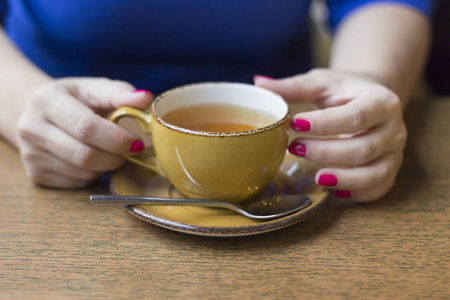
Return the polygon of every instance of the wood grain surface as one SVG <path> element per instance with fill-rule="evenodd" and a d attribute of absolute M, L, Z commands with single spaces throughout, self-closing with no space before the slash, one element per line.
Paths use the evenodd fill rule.
<path fill-rule="evenodd" d="M 27 179 L 17 151 L 0 140 L 0 299 L 139 299 L 423 299 L 450 299 L 450 219 L 449 215 L 450 181 L 450 99 L 441 98 L 412 103 L 406 115 L 409 137 L 404 164 L 399 174 L 396 186 L 386 197 L 372 204 L 357 205 L 332 198 L 324 209 L 306 221 L 278 231 L 254 236 L 235 238 L 213 238 L 193 236 L 163 229 L 135 218 L 119 207 L 91 207 L 88 203 L 89 194 L 108 193 L 108 178 L 85 190 L 54 190 L 36 186 Z"/>

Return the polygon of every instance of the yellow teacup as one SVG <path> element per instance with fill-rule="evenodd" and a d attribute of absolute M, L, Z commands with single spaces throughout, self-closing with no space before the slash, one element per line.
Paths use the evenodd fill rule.
<path fill-rule="evenodd" d="M 149 157 L 143 154 L 130 156 L 125 156 L 128 160 L 155 171 L 164 176 L 183 194 L 191 198 L 203 198 L 225 200 L 231 202 L 240 202 L 259 193 L 275 176 L 283 160 L 288 142 L 289 119 L 289 107 L 279 95 L 256 86 L 240 83 L 213 82 L 188 85 L 172 89 L 155 98 L 151 106 L 150 114 L 130 107 L 122 107 L 113 113 L 109 120 L 117 123 L 122 117 L 130 117 L 135 119 L 146 134 L 151 134 L 156 157 Z"/>

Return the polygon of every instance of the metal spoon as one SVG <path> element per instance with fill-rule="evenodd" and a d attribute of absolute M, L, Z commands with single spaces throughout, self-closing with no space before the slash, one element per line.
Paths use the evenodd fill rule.
<path fill-rule="evenodd" d="M 139 196 L 90 195 L 90 204 L 109 204 L 132 205 L 142 205 L 191 206 L 214 207 L 224 208 L 235 211 L 250 218 L 259 219 L 272 219 L 287 215 L 307 207 L 311 204 L 310 198 L 303 195 L 279 195 L 264 199 L 251 199 L 239 204 L 234 204 L 223 201 L 203 199 L 175 198 L 143 197 Z"/>

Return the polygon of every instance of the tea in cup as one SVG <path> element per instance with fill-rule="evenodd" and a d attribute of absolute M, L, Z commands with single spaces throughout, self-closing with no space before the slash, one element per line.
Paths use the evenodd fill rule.
<path fill-rule="evenodd" d="M 289 119 L 289 108 L 285 101 L 278 95 L 262 88 L 247 84 L 219 82 L 212 82 L 187 85 L 170 90 L 155 98 L 148 113 L 131 107 L 121 107 L 113 113 L 110 120 L 117 123 L 121 118 L 130 117 L 137 121 L 144 133 L 151 135 L 156 158 L 141 154 L 125 157 L 131 161 L 154 171 L 167 178 L 181 193 L 190 198 L 223 200 L 236 203 L 259 194 L 275 176 L 283 160 L 288 142 Z"/>

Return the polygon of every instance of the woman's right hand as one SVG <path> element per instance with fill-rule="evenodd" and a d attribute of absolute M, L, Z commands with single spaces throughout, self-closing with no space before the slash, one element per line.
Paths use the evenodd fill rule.
<path fill-rule="evenodd" d="M 130 106 L 145 110 L 149 105 L 154 95 L 144 90 L 137 90 L 131 85 L 125 82 L 101 78 L 64 78 L 55 80 L 37 89 L 27 102 L 18 122 L 17 128 L 18 144 L 25 169 L 28 177 L 37 183 L 50 187 L 63 188 L 79 188 L 87 186 L 99 177 L 103 172 L 116 169 L 123 164 L 124 159 L 122 155 L 135 153 L 143 150 L 144 145 L 139 137 L 130 133 L 104 118 L 110 112 L 122 106 Z"/>

